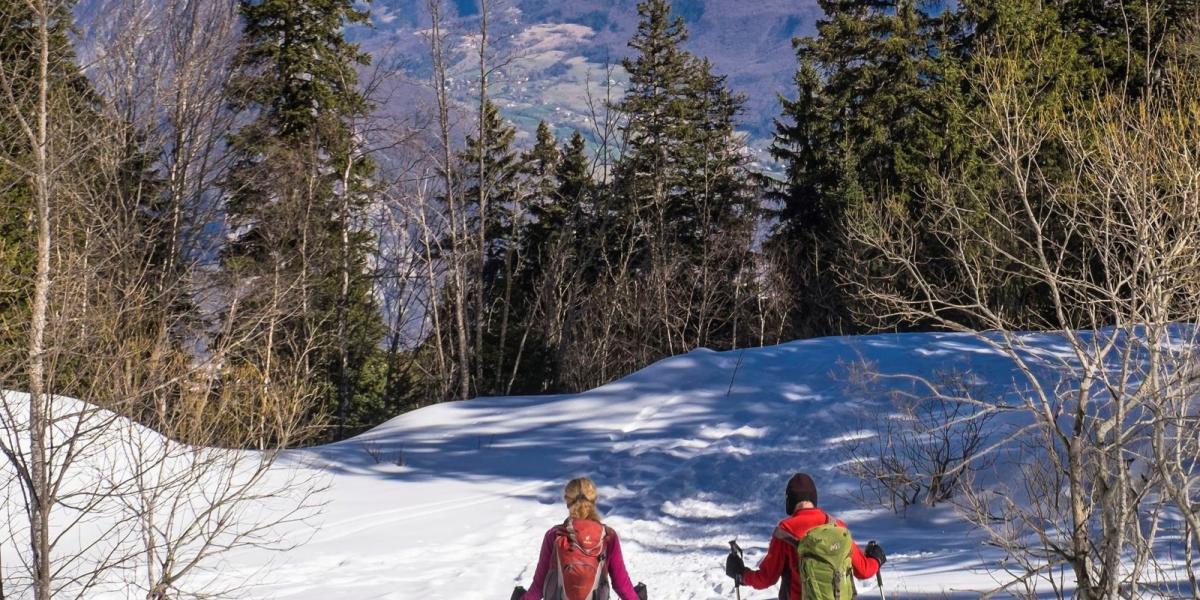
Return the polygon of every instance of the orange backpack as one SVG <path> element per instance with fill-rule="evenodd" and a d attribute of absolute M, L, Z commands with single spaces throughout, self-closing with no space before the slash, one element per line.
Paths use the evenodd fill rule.
<path fill-rule="evenodd" d="M 554 556 L 556 568 L 555 577 L 548 577 L 544 592 L 544 600 L 607 600 L 610 594 L 606 569 L 607 556 L 605 548 L 609 531 L 607 527 L 595 521 L 569 518 L 564 524 L 556 528 L 557 532 L 554 544 Z"/>

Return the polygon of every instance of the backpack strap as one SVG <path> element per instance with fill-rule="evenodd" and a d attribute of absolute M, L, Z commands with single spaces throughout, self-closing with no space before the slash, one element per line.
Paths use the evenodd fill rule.
<path fill-rule="evenodd" d="M 602 530 L 600 544 L 600 552 L 597 558 L 598 562 L 596 580 L 593 585 L 594 592 L 599 588 L 601 580 L 606 576 L 608 565 L 607 561 L 608 551 L 607 545 L 609 534 L 613 531 L 607 526 L 602 524 Z"/>
<path fill-rule="evenodd" d="M 572 519 L 568 517 L 561 526 L 571 545 L 578 546 L 575 530 Z"/>
<path fill-rule="evenodd" d="M 606 553 L 603 549 L 598 559 L 595 578 L 591 587 L 592 593 L 592 597 L 596 597 L 600 588 L 601 582 L 605 576 L 607 569 Z"/>
<path fill-rule="evenodd" d="M 792 546 L 798 544 L 800 540 L 786 530 L 781 527 L 783 526 L 777 526 L 773 532 L 772 537 L 780 540 Z M 824 513 L 826 518 L 825 524 L 830 525 L 837 525 L 837 519 L 833 516 L 827 513 Z"/>
<path fill-rule="evenodd" d="M 777 526 L 772 535 L 773 538 L 781 540 L 794 548 L 799 543 L 799 539 L 794 536 L 780 526 Z"/>
<path fill-rule="evenodd" d="M 602 568 L 597 570 L 598 572 L 603 571 L 607 560 L 607 551 L 608 537 L 612 530 L 607 526 L 602 524 L 602 529 L 600 543 L 600 553 L 598 557 L 599 563 Z"/>
<path fill-rule="evenodd" d="M 561 558 L 556 547 L 554 553 L 557 572 L 557 592 L 559 596 L 565 595 L 564 581 L 564 577 Z"/>
<path fill-rule="evenodd" d="M 561 524 L 554 527 L 556 542 L 553 547 L 553 551 L 557 576 L 555 590 L 558 597 L 563 597 L 565 594 L 565 582 L 562 563 L 557 540 L 558 537 L 566 537 L 571 545 L 577 545 L 573 526 L 569 517 Z"/>

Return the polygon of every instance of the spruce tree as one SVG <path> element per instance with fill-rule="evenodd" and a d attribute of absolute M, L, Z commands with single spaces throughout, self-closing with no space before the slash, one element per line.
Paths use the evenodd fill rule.
<path fill-rule="evenodd" d="M 855 304 L 844 276 L 887 279 L 898 290 L 907 285 L 903 274 L 875 271 L 877 263 L 849 241 L 845 227 L 864 211 L 887 214 L 890 220 L 913 224 L 912 236 L 922 258 L 949 290 L 963 285 L 942 255 L 946 246 L 922 227 L 936 218 L 923 199 L 940 180 L 968 179 L 996 194 L 1007 194 L 1005 175 L 992 166 L 977 137 L 970 134 L 981 120 L 980 103 L 987 93 L 977 83 L 999 66 L 1024 78 L 1034 111 L 1088 111 L 1068 91 L 1082 90 L 1084 99 L 1116 92 L 1136 97 L 1152 76 L 1154 63 L 1165 60 L 1184 27 L 1179 2 L 1140 3 L 1138 11 L 1120 2 L 968 0 L 932 13 L 915 0 L 821 0 L 824 17 L 817 24 L 817 35 L 795 40 L 798 62 L 794 99 L 782 98 L 783 115 L 777 122 L 772 154 L 785 168 L 784 180 L 771 188 L 780 219 L 768 247 L 789 259 L 794 298 L 793 335 L 818 335 L 878 326 L 920 327 L 924 324 L 882 322 L 872 317 L 872 307 Z M 1007 282 L 974 282 L 997 287 L 990 293 L 1005 300 L 1006 310 L 1024 311 L 1034 325 L 1045 297 Z M 1067 174 L 1054 172 L 1062 150 L 1049 143 L 1042 148 L 1043 177 L 1054 180 Z M 985 220 L 976 200 L 962 197 L 959 209 Z"/>
<path fill-rule="evenodd" d="M 496 281 L 507 253 L 513 246 L 513 221 L 520 218 L 517 187 L 521 169 L 518 153 L 513 147 L 517 129 L 502 118 L 496 106 L 489 102 L 485 105 L 482 142 L 474 136 L 467 135 L 465 147 L 459 155 L 461 178 L 466 188 L 464 195 L 469 211 L 468 226 L 474 239 L 481 226 L 484 234 L 487 258 L 483 267 L 486 280 Z M 485 222 L 480 222 L 480 187 L 488 204 Z M 480 178 L 478 159 L 482 150 L 484 178 Z"/>
<path fill-rule="evenodd" d="M 616 192 L 619 197 L 618 214 L 627 235 L 668 238 L 677 225 L 687 218 L 691 201 L 685 195 L 686 182 L 678 162 L 689 151 L 684 148 L 692 139 L 695 111 L 689 76 L 696 59 L 681 48 L 688 35 L 682 19 L 671 15 L 669 3 L 665 0 L 644 0 L 638 4 L 639 26 L 629 45 L 637 54 L 621 62 L 630 77 L 625 94 L 617 107 L 627 118 L 624 130 L 627 148 L 615 168 Z"/>
<path fill-rule="evenodd" d="M 599 186 L 592 177 L 592 159 L 588 154 L 588 145 L 581 132 L 576 129 L 559 150 L 558 168 L 554 174 L 554 202 L 558 207 L 551 217 L 556 226 L 558 244 L 553 244 L 554 238 L 552 234 L 548 247 L 561 247 L 573 257 L 578 270 L 586 282 L 594 282 L 599 267 L 601 216 L 599 208 Z"/>
<path fill-rule="evenodd" d="M 476 340 L 476 358 L 479 362 L 481 375 L 475 383 L 479 393 L 503 393 L 515 353 L 511 345 L 520 341 L 520 336 L 513 334 L 520 322 L 520 293 L 516 279 L 522 264 L 520 237 L 524 231 L 525 212 L 519 155 L 513 147 L 516 134 L 515 127 L 503 119 L 495 105 L 489 101 L 485 104 L 481 127 L 482 139 L 468 134 L 465 146 L 458 156 L 467 212 L 465 240 L 482 240 L 483 247 L 479 251 L 478 279 L 474 282 L 483 301 L 474 303 L 468 315 L 471 330 L 480 332 L 480 339 Z M 486 203 L 486 214 L 481 215 L 482 201 Z M 443 243 L 449 247 L 451 239 Z M 480 175 L 481 157 L 483 170 Z"/>
<path fill-rule="evenodd" d="M 723 227 L 726 218 L 742 212 L 737 206 L 746 202 L 744 172 L 741 168 L 740 143 L 734 132 L 734 120 L 744 104 L 744 98 L 730 91 L 723 76 L 715 75 L 708 60 L 700 60 L 681 48 L 688 34 L 681 18 L 672 17 L 667 0 L 645 0 L 637 6 L 642 21 L 629 45 L 637 53 L 622 62 L 629 75 L 629 84 L 618 106 L 627 119 L 624 129 L 627 147 L 615 169 L 615 191 L 624 218 L 630 231 L 696 250 L 703 243 L 712 227 Z"/>
<path fill-rule="evenodd" d="M 590 163 L 584 136 L 576 129 L 567 142 L 562 146 L 555 176 L 557 183 L 556 194 L 561 203 L 567 207 L 562 211 L 568 215 L 571 231 L 579 234 L 579 228 L 596 217 L 591 195 L 594 184 L 590 171 Z"/>
<path fill-rule="evenodd" d="M 528 216 L 520 236 L 521 269 L 518 274 L 514 308 L 520 311 L 523 345 L 517 349 L 522 358 L 519 371 L 514 379 L 513 391 L 533 393 L 555 390 L 559 384 L 559 365 L 565 339 L 565 317 L 587 283 L 589 274 L 594 277 L 596 265 L 591 227 L 594 210 L 591 205 L 594 185 L 591 179 L 586 144 L 582 135 L 577 130 L 561 148 L 547 124 L 540 123 L 534 146 L 522 155 L 523 186 L 527 191 L 525 198 Z"/>
<path fill-rule="evenodd" d="M 372 281 L 367 264 L 374 237 L 362 224 L 375 164 L 360 151 L 353 123 L 371 110 L 368 102 L 357 88 L 356 68 L 369 63 L 369 56 L 344 37 L 344 27 L 367 22 L 368 15 L 349 0 L 242 0 L 240 7 L 245 22 L 244 39 L 229 92 L 235 108 L 250 120 L 228 140 L 235 162 L 227 182 L 227 211 L 233 237 L 221 256 L 227 269 L 243 280 L 269 277 L 295 283 L 297 307 L 288 311 L 268 335 L 274 342 L 271 353 L 311 374 L 312 383 L 326 390 L 326 411 L 337 414 L 338 436 L 372 424 L 385 416 L 372 370 L 384 327 L 374 302 Z"/>
<path fill-rule="evenodd" d="M 564 226 L 567 207 L 558 196 L 558 173 L 562 157 L 559 151 L 556 138 L 545 121 L 541 121 L 538 126 L 533 147 L 522 155 L 521 160 L 527 194 L 526 205 L 529 215 L 529 222 L 523 235 L 525 246 L 533 251 L 525 256 L 527 268 L 536 270 L 547 241 Z"/>
<path fill-rule="evenodd" d="M 724 77 L 714 73 L 711 64 L 690 54 L 680 46 L 688 37 L 683 22 L 672 14 L 667 0 L 645 0 L 637 5 L 641 23 L 629 45 L 636 53 L 622 63 L 630 76 L 624 97 L 617 105 L 624 117 L 625 150 L 617 162 L 601 228 L 610 262 L 644 280 L 629 288 L 631 295 L 648 294 L 632 302 L 653 302 L 657 310 L 631 322 L 630 341 L 647 360 L 702 344 L 729 345 L 737 312 L 731 308 L 739 294 L 738 276 L 746 250 L 747 228 L 753 213 L 754 194 L 745 170 L 742 141 L 735 131 L 735 120 L 745 101 L 729 89 Z"/>
<path fill-rule="evenodd" d="M 823 335 L 855 328 L 855 310 L 840 274 L 857 269 L 870 269 L 872 265 L 851 259 L 844 226 L 860 211 L 890 210 L 901 214 L 921 211 L 914 193 L 937 163 L 947 133 L 940 128 L 942 108 L 931 89 L 938 82 L 936 39 L 937 20 L 919 8 L 914 0 L 821 0 L 824 16 L 817 24 L 817 35 L 794 40 L 799 64 L 795 78 L 796 99 L 781 98 L 783 114 L 777 122 L 771 155 L 784 164 L 785 180 L 772 186 L 771 196 L 777 203 L 779 220 L 770 247 L 789 264 L 794 299 L 793 322 L 797 335 Z"/>
<path fill-rule="evenodd" d="M 807 238 L 819 232 L 828 231 L 836 224 L 840 214 L 836 200 L 831 193 L 835 186 L 836 176 L 833 163 L 833 134 L 829 109 L 822 91 L 822 84 L 817 68 L 811 59 L 803 59 L 794 79 L 797 94 L 794 100 L 780 95 L 783 115 L 775 121 L 776 133 L 769 153 L 786 168 L 782 185 L 772 186 L 767 195 L 780 203 L 776 213 L 779 219 L 778 235 L 793 241 Z"/>
<path fill-rule="evenodd" d="M 698 242 L 703 243 L 722 231 L 743 226 L 753 211 L 755 199 L 746 168 L 742 140 L 736 129 L 736 119 L 743 109 L 745 99 L 744 95 L 732 92 L 728 86 L 726 76 L 716 74 L 707 58 L 697 63 L 690 80 L 691 93 L 696 103 L 694 130 L 690 134 L 693 138 L 683 168 L 689 194 L 694 200 L 697 221 L 695 229 L 690 233 Z"/>

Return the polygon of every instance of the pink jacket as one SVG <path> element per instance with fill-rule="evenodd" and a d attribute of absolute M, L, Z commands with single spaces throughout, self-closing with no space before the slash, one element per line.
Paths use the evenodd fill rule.
<path fill-rule="evenodd" d="M 607 569 L 611 588 L 621 600 L 638 600 L 636 593 L 625 566 L 618 537 L 615 531 L 610 528 L 610 533 L 606 538 Z M 547 574 L 553 563 L 553 547 L 556 535 L 556 528 L 552 527 L 544 536 L 533 581 L 527 592 L 522 596 L 520 600 L 542 600 L 544 587 Z"/>

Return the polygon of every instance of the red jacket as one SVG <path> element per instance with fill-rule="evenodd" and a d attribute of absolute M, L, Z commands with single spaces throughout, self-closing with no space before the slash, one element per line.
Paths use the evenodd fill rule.
<path fill-rule="evenodd" d="M 795 511 L 793 515 L 780 522 L 770 542 L 767 554 L 760 563 L 758 569 L 744 571 L 743 583 L 757 589 L 765 589 L 775 584 L 783 576 L 788 587 L 787 600 L 802 600 L 802 594 L 798 572 L 798 559 L 795 546 L 781 539 L 785 534 L 799 540 L 812 528 L 827 523 L 828 516 L 818 508 L 800 508 Z M 851 557 L 854 576 L 860 579 L 868 579 L 877 573 L 879 566 L 877 560 L 866 557 L 856 544 L 851 545 Z M 837 527 L 847 528 L 843 521 L 836 520 Z"/>

